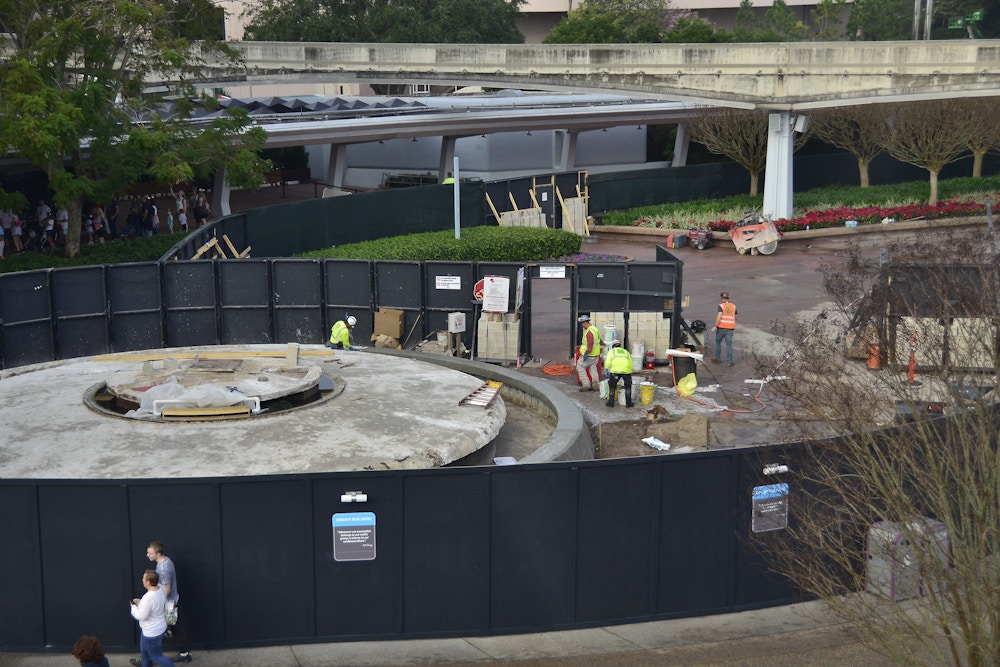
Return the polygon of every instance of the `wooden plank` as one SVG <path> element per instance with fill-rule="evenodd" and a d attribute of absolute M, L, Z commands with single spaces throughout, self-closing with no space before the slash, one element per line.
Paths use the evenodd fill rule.
<path fill-rule="evenodd" d="M 555 190 L 559 201 L 562 208 L 562 212 L 566 219 L 570 223 L 570 228 L 573 233 L 577 233 L 575 225 L 573 221 L 572 216 L 569 212 L 566 207 L 565 202 L 558 187 L 556 187 Z"/>
<path fill-rule="evenodd" d="M 250 407 L 246 405 L 235 405 L 231 406 L 217 406 L 201 407 L 179 408 L 166 408 L 162 410 L 161 415 L 165 417 L 199 417 L 250 414 Z"/>
<path fill-rule="evenodd" d="M 513 195 L 513 193 L 509 192 L 508 195 L 514 211 L 519 211 L 516 201 Z"/>
<path fill-rule="evenodd" d="M 504 223 L 501 217 L 493 203 L 489 193 L 486 193 L 486 198 L 489 206 L 491 210 L 497 221 L 498 226 L 504 226 Z"/>
<path fill-rule="evenodd" d="M 235 248 L 230 240 L 226 234 L 223 234 L 223 239 L 230 250 L 233 258 L 239 258 L 240 254 Z"/>
<path fill-rule="evenodd" d="M 103 355 L 94 357 L 94 361 L 106 362 L 113 361 L 152 361 L 170 358 L 178 359 L 209 358 L 225 359 L 258 357 L 263 358 L 287 358 L 287 349 L 270 351 L 250 350 L 222 352 L 181 352 L 173 353 L 155 352 L 140 354 L 127 353 Z M 301 349 L 300 356 L 312 356 L 333 358 L 335 355 L 332 350 L 311 350 Z"/>
<path fill-rule="evenodd" d="M 535 194 L 535 190 L 531 189 L 530 191 L 529 189 L 529 194 L 532 201 L 535 209 L 541 209 L 541 208 Z"/>
<path fill-rule="evenodd" d="M 194 255 L 191 259 L 199 259 L 200 257 L 214 246 L 217 245 L 217 239 L 213 237 L 209 241 L 202 245 Z"/>

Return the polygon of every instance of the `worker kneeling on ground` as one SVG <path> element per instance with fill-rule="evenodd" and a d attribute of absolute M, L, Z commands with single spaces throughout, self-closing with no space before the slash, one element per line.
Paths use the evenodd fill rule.
<path fill-rule="evenodd" d="M 326 344 L 329 347 L 336 349 L 350 349 L 352 345 L 351 342 L 351 332 L 356 324 L 357 320 L 354 316 L 348 316 L 346 322 L 342 320 L 335 323 L 332 328 L 330 339 Z"/>
<path fill-rule="evenodd" d="M 601 357 L 601 344 L 600 335 L 597 327 L 592 325 L 589 316 L 583 315 L 578 320 L 581 326 L 582 334 L 581 345 L 576 348 L 575 361 L 575 366 L 579 382 L 581 386 L 579 391 L 584 392 L 594 389 L 599 379 L 598 363 Z"/>
<path fill-rule="evenodd" d="M 611 408 L 616 403 L 619 380 L 623 383 L 624 387 L 626 407 L 633 407 L 632 390 L 632 381 L 633 361 L 630 353 L 623 348 L 620 341 L 614 340 L 606 355 L 604 365 L 609 375 L 609 390 L 606 405 Z"/>

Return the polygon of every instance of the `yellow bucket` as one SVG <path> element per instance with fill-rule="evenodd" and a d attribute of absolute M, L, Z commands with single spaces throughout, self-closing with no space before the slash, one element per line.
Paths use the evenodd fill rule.
<path fill-rule="evenodd" d="M 649 405 L 653 403 L 656 390 L 656 384 L 651 382 L 642 382 L 640 385 L 640 403 L 643 405 Z"/>

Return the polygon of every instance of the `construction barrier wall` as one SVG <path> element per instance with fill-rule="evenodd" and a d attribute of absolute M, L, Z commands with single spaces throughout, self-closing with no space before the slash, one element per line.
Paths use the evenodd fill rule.
<path fill-rule="evenodd" d="M 325 343 L 334 322 L 353 314 L 358 320 L 353 339 L 360 345 L 370 344 L 377 309 L 388 308 L 404 311 L 402 347 L 410 347 L 436 331 L 447 331 L 449 313 L 463 312 L 469 324 L 460 339 L 467 349 L 475 351 L 475 325 L 480 312 L 472 294 L 475 282 L 489 275 L 509 278 L 509 301 L 512 312 L 518 300 L 518 280 L 538 279 L 543 264 L 292 259 L 174 261 L 78 267 L 0 274 L 0 369 L 70 358 L 145 349 L 220 344 Z M 681 262 L 661 249 L 656 262 L 558 264 L 572 282 L 573 320 L 566 322 L 566 348 L 573 347 L 577 334 L 576 313 L 596 311 L 661 311 L 675 323 L 680 322 Z M 520 294 L 519 353 L 531 356 L 532 310 L 530 288 L 525 284 Z M 237 217 L 226 224 L 239 224 Z"/>
<path fill-rule="evenodd" d="M 193 648 L 524 633 L 727 612 L 792 602 L 790 586 L 767 572 L 751 544 L 751 489 L 763 482 L 762 463 L 782 461 L 781 449 L 720 451 L 662 457 L 495 467 L 179 480 L 0 480 L 0 529 L 6 547 L 0 551 L 0 649 L 66 653 L 80 634 L 96 634 L 110 651 L 135 649 L 138 637 L 123 602 L 135 596 L 138 577 L 149 564 L 144 553 L 150 540 L 162 540 L 178 569 L 181 609 Z M 375 554 L 371 560 L 335 560 L 332 515 L 360 511 L 375 515 Z M 364 505 L 342 504 L 342 493 L 363 490 L 369 499 Z"/>
<path fill-rule="evenodd" d="M 368 344 L 374 329 L 374 314 L 380 307 L 404 310 L 404 330 L 408 335 L 398 342 L 412 345 L 434 331 L 447 330 L 447 313 L 464 312 L 471 323 L 477 313 L 473 297 L 474 282 L 490 274 L 511 277 L 509 303 L 514 304 L 520 264 L 291 259 L 246 259 L 155 262 L 51 269 L 0 275 L 0 368 L 123 351 L 197 345 L 286 343 L 317 344 L 327 341 L 333 323 L 352 314 L 359 320 L 353 335 L 358 345 Z M 530 291 L 526 291 L 521 310 L 525 331 L 530 334 Z M 438 289 L 438 277 L 447 276 L 452 286 L 457 278 L 461 289 Z M 471 350 L 474 330 L 469 326 L 461 341 Z M 530 339 L 525 341 L 523 352 L 530 355 Z"/>

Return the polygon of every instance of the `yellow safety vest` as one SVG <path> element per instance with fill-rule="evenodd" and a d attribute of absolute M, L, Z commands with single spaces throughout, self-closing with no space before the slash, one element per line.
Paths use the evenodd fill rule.
<path fill-rule="evenodd" d="M 345 349 L 350 347 L 350 330 L 347 324 L 343 321 L 338 321 L 333 325 L 329 343 L 334 344 L 341 343 Z"/>
<path fill-rule="evenodd" d="M 617 375 L 622 375 L 631 374 L 633 369 L 633 361 L 630 353 L 622 347 L 617 346 L 610 349 L 607 354 L 605 360 L 605 367 L 611 373 Z"/>
<path fill-rule="evenodd" d="M 582 356 L 600 356 L 600 335 L 596 326 L 591 325 L 586 329 L 584 331 L 583 340 L 579 349 Z M 589 349 L 586 347 L 587 343 L 586 335 L 591 332 L 593 336 L 593 345 Z"/>

